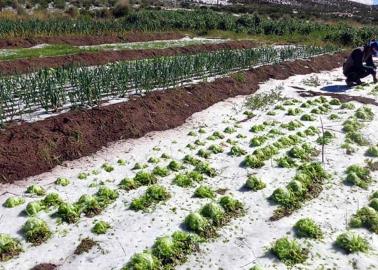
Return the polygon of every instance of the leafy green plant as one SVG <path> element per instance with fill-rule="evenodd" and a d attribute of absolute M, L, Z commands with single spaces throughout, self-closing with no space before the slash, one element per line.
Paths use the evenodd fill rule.
<path fill-rule="evenodd" d="M 232 127 L 226 127 L 224 131 L 224 133 L 231 134 L 236 132 L 236 129 Z"/>
<path fill-rule="evenodd" d="M 378 198 L 373 198 L 369 203 L 369 207 L 370 207 L 372 208 L 378 212 Z"/>
<path fill-rule="evenodd" d="M 215 132 L 211 135 L 217 139 L 224 139 L 225 138 L 224 134 L 220 133 L 222 132 L 217 131 Z"/>
<path fill-rule="evenodd" d="M 148 163 L 156 164 L 160 162 L 160 159 L 156 157 L 151 157 L 148 159 Z"/>
<path fill-rule="evenodd" d="M 45 195 L 46 192 L 45 189 L 38 185 L 32 184 L 34 185 L 29 186 L 26 191 L 26 193 L 32 194 L 34 195 L 41 196 Z"/>
<path fill-rule="evenodd" d="M 3 204 L 4 207 L 8 208 L 12 208 L 16 207 L 25 203 L 25 199 L 21 197 L 9 197 Z"/>
<path fill-rule="evenodd" d="M 378 146 L 372 146 L 368 148 L 366 152 L 366 156 L 373 157 L 378 157 Z"/>
<path fill-rule="evenodd" d="M 313 115 L 307 114 L 305 114 L 301 116 L 300 120 L 305 121 L 315 121 L 316 119 Z"/>
<path fill-rule="evenodd" d="M 329 103 L 329 104 L 334 106 L 338 106 L 342 104 L 340 100 L 336 98 L 332 98 Z"/>
<path fill-rule="evenodd" d="M 217 145 L 212 145 L 210 146 L 209 146 L 208 150 L 215 154 L 223 153 L 224 151 L 224 150 L 221 146 Z"/>
<path fill-rule="evenodd" d="M 355 109 L 355 105 L 353 103 L 349 102 L 345 103 L 343 103 L 340 108 L 342 109 L 351 110 Z"/>
<path fill-rule="evenodd" d="M 276 160 L 278 166 L 282 168 L 293 168 L 297 166 L 297 164 L 295 160 L 290 157 L 286 156 L 282 157 L 281 157 Z"/>
<path fill-rule="evenodd" d="M 93 233 L 98 234 L 104 234 L 108 231 L 107 230 L 111 228 L 111 227 L 107 222 L 103 221 L 99 221 L 97 222 L 96 222 L 94 226 L 91 230 Z"/>
<path fill-rule="evenodd" d="M 133 166 L 132 170 L 139 170 L 147 168 L 149 166 L 147 164 L 135 163 L 134 168 Z"/>
<path fill-rule="evenodd" d="M 321 137 L 318 138 L 316 142 L 321 145 L 327 145 L 327 144 L 331 143 L 332 139 L 335 137 L 330 131 L 324 131 L 324 132 Z"/>
<path fill-rule="evenodd" d="M 135 189 L 138 187 L 139 187 L 139 183 L 137 183 L 134 179 L 124 178 L 124 180 L 123 178 L 119 184 L 119 186 L 120 188 L 125 190 L 128 191 Z"/>
<path fill-rule="evenodd" d="M 128 163 L 126 161 L 122 159 L 118 159 L 117 162 L 117 164 L 121 166 L 124 166 Z"/>
<path fill-rule="evenodd" d="M 90 176 L 86 173 L 82 172 L 78 174 L 78 179 L 83 180 L 87 179 L 88 176 Z"/>
<path fill-rule="evenodd" d="M 308 251 L 300 246 L 297 242 L 296 240 L 291 240 L 286 237 L 277 240 L 273 245 L 270 250 L 278 259 L 284 263 L 289 266 L 292 266 L 296 264 L 305 262 L 308 257 Z"/>
<path fill-rule="evenodd" d="M 195 190 L 194 195 L 195 197 L 204 198 L 215 198 L 215 193 L 212 189 L 211 187 L 207 186 L 200 186 Z"/>
<path fill-rule="evenodd" d="M 157 182 L 157 178 L 154 174 L 144 171 L 140 171 L 135 175 L 133 180 L 139 185 L 149 185 L 154 184 Z"/>
<path fill-rule="evenodd" d="M 304 132 L 307 136 L 313 136 L 319 133 L 319 131 L 316 127 L 312 126 L 308 127 Z"/>
<path fill-rule="evenodd" d="M 62 177 L 59 177 L 55 182 L 56 185 L 65 186 L 69 185 L 70 184 L 70 180 L 66 178 Z"/>
<path fill-rule="evenodd" d="M 328 118 L 330 120 L 337 120 L 341 118 L 336 114 L 330 114 Z"/>
<path fill-rule="evenodd" d="M 104 163 L 102 166 L 102 170 L 103 169 L 107 172 L 109 173 L 113 171 L 114 169 L 114 167 L 108 163 Z"/>
<path fill-rule="evenodd" d="M 215 177 L 217 174 L 216 170 L 212 167 L 211 166 L 209 163 L 205 162 L 199 162 L 199 163 L 195 165 L 195 168 L 193 172 L 190 173 L 197 178 L 201 177 L 200 176 L 200 174 L 204 174 L 210 177 Z"/>
<path fill-rule="evenodd" d="M 287 111 L 287 115 L 292 116 L 294 116 L 299 114 L 303 111 L 301 109 L 297 108 L 291 108 Z"/>
<path fill-rule="evenodd" d="M 244 208 L 243 204 L 239 201 L 228 195 L 225 195 L 227 196 L 223 196 L 220 200 L 219 203 L 223 208 L 228 216 L 236 216 L 240 215 L 244 212 Z"/>
<path fill-rule="evenodd" d="M 63 201 L 63 200 L 58 193 L 50 193 L 46 195 L 44 199 L 42 199 L 41 204 L 42 204 L 44 208 L 55 207 L 59 206 Z"/>
<path fill-rule="evenodd" d="M 146 190 L 145 194 L 140 197 L 133 200 L 130 205 L 130 209 L 136 210 L 137 211 L 141 210 L 145 210 L 150 207 L 157 204 L 157 203 L 168 200 L 171 196 L 169 192 L 163 187 L 158 185 L 152 185 Z"/>
<path fill-rule="evenodd" d="M 126 266 L 123 267 L 122 270 L 151 270 L 160 269 L 161 265 L 160 261 L 154 256 L 149 252 L 143 252 L 134 255 Z"/>
<path fill-rule="evenodd" d="M 167 160 L 165 159 L 170 159 L 171 158 L 168 154 L 164 153 L 161 155 L 161 158 Z"/>
<path fill-rule="evenodd" d="M 374 208 L 368 207 L 364 207 L 360 209 L 359 209 L 355 215 L 351 218 L 349 225 L 353 228 L 357 228 L 364 227 L 373 232 L 377 234 L 378 234 L 378 213 Z"/>
<path fill-rule="evenodd" d="M 57 216 L 63 221 L 69 223 L 75 223 L 79 220 L 80 216 L 79 207 L 75 205 L 68 203 L 62 203 L 59 207 L 57 212 Z"/>
<path fill-rule="evenodd" d="M 29 218 L 23 226 L 22 229 L 24 235 L 27 241 L 35 245 L 39 245 L 46 241 L 50 238 L 52 234 L 46 222 L 40 219 L 36 218 Z"/>
<path fill-rule="evenodd" d="M 362 188 L 366 189 L 371 182 L 372 180 L 369 169 L 367 168 L 362 167 L 358 165 L 352 165 L 347 168 L 346 173 L 347 173 L 346 182 L 350 184 L 358 186 Z"/>
<path fill-rule="evenodd" d="M 92 217 L 97 215 L 101 213 L 105 205 L 100 203 L 97 198 L 97 196 L 89 195 L 85 194 L 80 197 L 78 201 L 75 205 L 75 209 L 76 208 L 78 213 L 83 213 L 88 217 Z"/>
<path fill-rule="evenodd" d="M 252 175 L 250 176 L 249 176 L 245 184 L 245 187 L 254 191 L 257 191 L 265 188 L 266 186 L 266 184 L 260 179 L 253 175 Z"/>
<path fill-rule="evenodd" d="M 22 246 L 19 240 L 10 236 L 11 235 L 1 233 L 0 236 L 0 262 L 8 261 L 9 260 L 18 255 L 23 251 Z"/>
<path fill-rule="evenodd" d="M 200 234 L 204 232 L 208 229 L 210 225 L 207 219 L 200 214 L 198 213 L 191 213 L 186 217 L 184 222 L 187 227 L 191 230 L 195 232 Z"/>
<path fill-rule="evenodd" d="M 103 187 L 100 187 L 96 194 L 97 200 L 101 203 L 105 205 L 107 205 L 113 202 L 117 199 L 119 195 L 117 191 L 115 190 L 113 190 L 105 186 L 101 186 Z"/>
<path fill-rule="evenodd" d="M 366 239 L 354 233 L 348 231 L 339 235 L 336 239 L 335 245 L 340 248 L 344 250 L 347 253 L 366 252 L 370 249 L 369 244 Z"/>
<path fill-rule="evenodd" d="M 300 122 L 296 120 L 292 121 L 289 121 L 291 122 L 285 124 L 281 124 L 281 127 L 290 130 L 288 131 L 292 131 L 303 126 L 304 125 Z"/>
<path fill-rule="evenodd" d="M 364 106 L 360 108 L 355 112 L 355 117 L 362 120 L 368 121 L 372 121 L 374 118 L 374 114 L 371 108 Z"/>
<path fill-rule="evenodd" d="M 257 136 L 253 137 L 250 141 L 250 146 L 253 147 L 261 146 L 263 144 L 268 140 L 268 137 L 266 136 Z"/>
<path fill-rule="evenodd" d="M 207 131 L 203 128 L 201 128 L 197 131 L 201 134 L 205 134 L 206 132 Z"/>
<path fill-rule="evenodd" d="M 188 136 L 197 136 L 196 132 L 194 131 L 190 131 L 188 134 Z"/>
<path fill-rule="evenodd" d="M 176 172 L 183 169 L 183 165 L 179 162 L 175 161 L 171 161 L 168 165 L 168 169 L 169 169 Z"/>
<path fill-rule="evenodd" d="M 368 140 L 365 138 L 364 137 L 361 132 L 355 131 L 357 132 L 350 132 L 346 133 L 346 143 L 355 143 L 360 146 L 365 146 L 369 144 Z"/>
<path fill-rule="evenodd" d="M 37 201 L 35 201 L 27 204 L 25 211 L 28 216 L 34 216 L 38 213 L 43 210 L 43 206 L 41 202 Z"/>
<path fill-rule="evenodd" d="M 285 107 L 281 105 L 276 105 L 274 108 L 274 110 L 285 110 Z"/>
<path fill-rule="evenodd" d="M 202 146 L 207 145 L 205 144 L 207 143 L 202 141 L 198 139 L 193 143 L 198 146 Z"/>
<path fill-rule="evenodd" d="M 244 150 L 244 149 L 239 146 L 232 146 L 230 150 L 229 155 L 236 157 L 239 157 L 244 155 L 248 152 Z"/>
<path fill-rule="evenodd" d="M 213 152 L 208 151 L 204 149 L 200 149 L 197 153 L 197 155 L 201 157 L 206 159 L 210 158 L 210 157 L 212 153 Z"/>
<path fill-rule="evenodd" d="M 295 232 L 298 237 L 304 237 L 309 238 L 320 239 L 324 236 L 320 228 L 312 219 L 308 218 L 304 218 L 297 221 L 294 227 Z"/>
<path fill-rule="evenodd" d="M 157 166 L 157 167 L 154 168 L 152 172 L 152 174 L 162 177 L 164 177 L 168 176 L 170 172 L 169 171 L 167 168 Z"/>
<path fill-rule="evenodd" d="M 195 166 L 203 161 L 201 161 L 201 160 L 194 157 L 190 155 L 186 155 L 183 159 L 183 161 L 185 164 L 189 164 L 193 166 Z"/>
<path fill-rule="evenodd" d="M 256 133 L 261 132 L 265 130 L 266 126 L 262 124 L 258 124 L 260 125 L 255 125 L 250 128 L 250 131 L 254 133 Z"/>
<path fill-rule="evenodd" d="M 215 203 L 208 203 L 201 209 L 200 213 L 205 217 L 211 220 L 212 222 L 215 226 L 219 226 L 223 224 L 225 216 L 225 213 L 222 207 Z"/>
<path fill-rule="evenodd" d="M 264 166 L 265 164 L 265 162 L 255 155 L 247 155 L 244 160 L 243 162 L 243 166 L 244 165 L 251 168 L 260 168 Z"/>

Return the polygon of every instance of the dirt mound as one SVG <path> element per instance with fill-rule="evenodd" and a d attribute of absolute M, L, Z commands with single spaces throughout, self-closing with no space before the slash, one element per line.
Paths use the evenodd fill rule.
<path fill-rule="evenodd" d="M 241 82 L 231 77 L 220 78 L 210 83 L 204 83 L 172 90 L 152 92 L 143 97 L 136 97 L 127 102 L 88 110 L 80 110 L 72 111 L 34 123 L 24 123 L 20 125 L 10 126 L 0 133 L 0 182 L 11 182 L 48 171 L 64 161 L 71 160 L 94 153 L 111 142 L 123 139 L 140 137 L 151 131 L 161 131 L 182 125 L 189 116 L 227 98 L 239 95 L 247 95 L 255 92 L 261 83 L 269 79 L 285 79 L 296 74 L 307 74 L 324 70 L 329 70 L 341 66 L 346 55 L 341 53 L 334 55 L 323 55 L 312 59 L 291 61 L 285 62 L 280 64 L 260 67 L 244 72 L 245 81 Z"/>
<path fill-rule="evenodd" d="M 4 61 L 0 61 L 0 74 L 7 75 L 25 73 L 36 71 L 43 68 L 55 68 L 73 64 L 86 66 L 101 65 L 113 62 L 120 61 L 132 60 L 150 58 L 162 56 L 171 56 L 181 54 L 193 54 L 201 52 L 231 49 L 239 49 L 252 48 L 257 46 L 256 43 L 249 41 L 233 41 L 216 44 L 191 45 L 190 46 L 160 49 L 136 50 L 107 51 L 99 52 L 89 52 L 72 55 L 54 57 L 50 57 Z"/>
<path fill-rule="evenodd" d="M 135 32 L 131 32 L 124 35 L 112 35 L 92 36 L 80 35 L 58 36 L 53 36 L 31 37 L 25 38 L 3 39 L 0 40 L 0 49 L 21 48 L 26 48 L 35 46 L 41 44 L 64 44 L 76 46 L 87 45 L 98 45 L 106 43 L 136 42 L 150 41 L 155 40 L 170 40 L 183 38 L 185 36 L 182 34 L 173 32 L 161 33 Z"/>
<path fill-rule="evenodd" d="M 30 270 L 53 270 L 57 269 L 57 265 L 48 263 L 45 263 L 37 265 Z"/>

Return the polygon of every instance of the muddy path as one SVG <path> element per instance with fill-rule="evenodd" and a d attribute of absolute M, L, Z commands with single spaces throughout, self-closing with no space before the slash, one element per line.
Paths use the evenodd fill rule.
<path fill-rule="evenodd" d="M 51 36 L 32 37 L 22 38 L 4 39 L 0 40 L 0 49 L 21 48 L 27 48 L 35 46 L 41 44 L 64 44 L 76 46 L 93 45 L 98 45 L 106 43 L 136 42 L 140 42 L 158 40 L 170 40 L 183 38 L 185 35 L 179 33 L 171 32 L 156 33 L 140 32 L 130 32 L 123 35 L 111 35 L 91 36 L 85 35 Z"/>
<path fill-rule="evenodd" d="M 101 65 L 114 62 L 121 61 L 142 59 L 165 56 L 170 56 L 186 54 L 193 54 L 202 52 L 232 49 L 240 49 L 253 48 L 259 46 L 255 43 L 250 41 L 231 41 L 226 43 L 212 44 L 193 45 L 182 47 L 175 47 L 162 49 L 130 50 L 92 52 L 88 52 L 72 55 L 49 57 L 26 59 L 22 59 L 7 61 L 0 61 L 0 74 L 5 75 L 18 74 L 31 72 L 46 68 L 55 68 L 70 65 L 77 65 L 86 66 Z"/>
<path fill-rule="evenodd" d="M 143 97 L 135 97 L 126 102 L 88 110 L 75 110 L 37 122 L 10 126 L 0 132 L 0 181 L 4 183 L 16 181 L 48 171 L 67 160 L 72 160 L 95 153 L 109 143 L 123 139 L 143 137 L 147 132 L 166 130 L 182 125 L 193 113 L 201 111 L 216 103 L 231 97 L 252 94 L 259 88 L 259 84 L 270 79 L 284 79 L 297 74 L 306 74 L 328 70 L 341 66 L 346 55 L 342 53 L 332 55 L 324 55 L 309 59 L 284 62 L 280 64 L 258 67 L 245 72 L 243 82 L 230 77 L 221 78 L 209 83 L 201 83 L 187 87 L 177 88 L 173 90 L 152 92 Z"/>

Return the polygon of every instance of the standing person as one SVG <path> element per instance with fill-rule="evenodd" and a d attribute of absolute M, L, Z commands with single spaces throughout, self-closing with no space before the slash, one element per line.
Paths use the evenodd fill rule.
<path fill-rule="evenodd" d="M 376 71 L 376 67 L 373 61 L 373 56 L 378 56 L 378 42 L 374 40 L 368 44 L 362 47 L 354 49 L 343 66 L 343 72 L 346 77 L 346 84 L 349 86 L 358 85 L 362 84 L 361 79 L 366 77 L 371 74 L 375 83 L 377 83 Z M 363 64 L 366 63 L 366 65 Z"/>

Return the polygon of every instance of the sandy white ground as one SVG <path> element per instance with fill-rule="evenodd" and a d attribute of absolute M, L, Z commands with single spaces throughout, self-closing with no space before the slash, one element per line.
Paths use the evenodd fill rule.
<path fill-rule="evenodd" d="M 358 151 L 350 157 L 340 148 L 345 136 L 340 132 L 342 123 L 353 111 L 338 110 L 342 119 L 338 122 L 331 121 L 324 117 L 326 129 L 335 130 L 336 138 L 332 144 L 326 147 L 326 169 L 334 175 L 318 198 L 305 203 L 304 207 L 290 216 L 275 222 L 267 221 L 276 207 L 266 200 L 276 188 L 285 186 L 295 174 L 295 170 L 278 168 L 269 162 L 263 168 L 255 170 L 238 167 L 244 157 L 236 158 L 226 155 L 230 147 L 225 147 L 225 153 L 212 156 L 208 161 L 218 170 L 218 177 L 208 178 L 203 182 L 216 189 L 227 188 L 229 193 L 244 203 L 247 209 L 247 215 L 234 221 L 220 231 L 221 237 L 209 243 L 201 244 L 201 251 L 188 258 L 188 262 L 176 269 L 248 269 L 256 263 L 267 269 L 286 269 L 286 266 L 265 252 L 273 241 L 288 234 L 293 237 L 292 227 L 299 218 L 310 217 L 320 224 L 325 236 L 324 241 L 298 240 L 310 249 L 310 257 L 304 265 L 298 265 L 295 269 L 353 269 L 352 264 L 356 265 L 358 269 L 377 269 L 378 253 L 378 236 L 363 229 L 355 231 L 367 237 L 373 249 L 368 254 L 346 255 L 334 249 L 332 245 L 337 235 L 345 231 L 347 222 L 357 209 L 367 204 L 368 198 L 372 191 L 378 190 L 378 183 L 374 182 L 367 190 L 343 184 L 345 167 L 355 163 L 364 164 L 366 147 L 360 147 Z M 131 200 L 139 196 L 145 191 L 145 187 L 129 192 L 120 191 L 120 197 L 100 215 L 92 219 L 83 217 L 76 225 L 59 224 L 46 213 L 41 213 L 37 216 L 47 221 L 54 233 L 54 237 L 38 247 L 33 247 L 23 241 L 25 252 L 18 257 L 3 264 L 0 269 L 28 269 L 36 264 L 49 262 L 61 265 L 60 269 L 120 269 L 134 254 L 152 246 L 156 238 L 181 229 L 180 225 L 189 213 L 197 210 L 209 200 L 192 198 L 195 188 L 181 188 L 171 184 L 174 174 L 168 177 L 160 179 L 159 183 L 167 188 L 172 194 L 172 198 L 164 204 L 159 204 L 152 213 L 135 212 L 127 209 Z M 121 141 L 113 144 L 92 156 L 66 163 L 49 172 L 11 186 L 0 186 L 0 193 L 9 192 L 0 196 L 0 205 L 12 194 L 23 195 L 26 188 L 31 182 L 44 186 L 49 192 L 56 191 L 67 201 L 74 202 L 83 194 L 94 194 L 99 187 L 88 187 L 91 183 L 104 181 L 107 187 L 117 188 L 117 184 L 125 177 L 132 177 L 135 173 L 131 169 L 136 162 L 146 163 L 150 156 L 160 157 L 161 153 L 166 153 L 176 160 L 180 160 L 187 154 L 195 155 L 198 150 L 189 150 L 186 145 L 195 141 L 197 137 L 187 136 L 188 132 L 205 126 L 207 133 L 197 136 L 203 140 L 215 131 L 222 131 L 236 122 L 245 119 L 243 105 L 246 97 L 236 97 L 217 104 L 204 111 L 194 114 L 182 127 L 162 132 L 153 132 L 142 138 L 134 140 Z M 295 76 L 283 81 L 271 80 L 261 86 L 259 92 L 281 89 L 285 96 L 299 98 L 294 86 L 319 91 L 323 86 L 340 84 L 341 73 L 340 69 L 315 75 Z M 241 146 L 251 154 L 254 149 L 249 147 L 249 140 L 255 135 L 249 132 L 251 126 L 270 119 L 285 122 L 298 118 L 298 116 L 286 116 L 283 110 L 275 116 L 267 116 L 265 112 L 261 112 L 253 119 L 242 123 L 236 134 L 227 135 L 224 141 L 228 138 L 235 139 L 237 133 L 248 135 L 247 139 L 238 139 Z M 20 214 L 26 205 L 11 209 L 0 207 L 0 232 L 9 234 L 22 238 L 18 231 L 27 218 Z M 267 183 L 267 188 L 257 192 L 245 192 L 240 190 L 250 173 L 255 173 Z M 99 242 L 99 247 L 79 256 L 72 254 L 80 240 L 88 236 Z M 97 236 L 89 232 L 94 222 L 99 219 L 109 222 L 113 228 L 105 235 Z M 362 131 L 373 144 L 378 144 L 378 122 L 375 120 L 367 125 Z M 101 174 L 91 176 L 86 180 L 78 180 L 77 175 L 81 172 L 90 172 L 96 168 Z M 58 176 L 71 179 L 71 184 L 66 187 L 55 186 L 54 182 Z M 102 170 L 101 166 L 106 161 L 116 168 L 110 174 Z M 305 81 L 316 76 L 321 85 L 316 87 L 306 85 Z M 351 90 L 348 94 L 367 94 L 372 85 L 363 90 Z M 116 161 L 121 158 L 129 163 L 125 166 L 119 166 Z M 219 144 L 220 141 L 207 141 L 206 147 L 212 144 Z M 320 126 L 318 121 L 303 124 Z M 168 161 L 162 161 L 159 166 L 167 165 Z M 377 116 L 378 108 L 371 106 Z M 38 198 L 27 198 L 28 203 Z M 148 171 L 155 166 L 150 165 Z"/>

